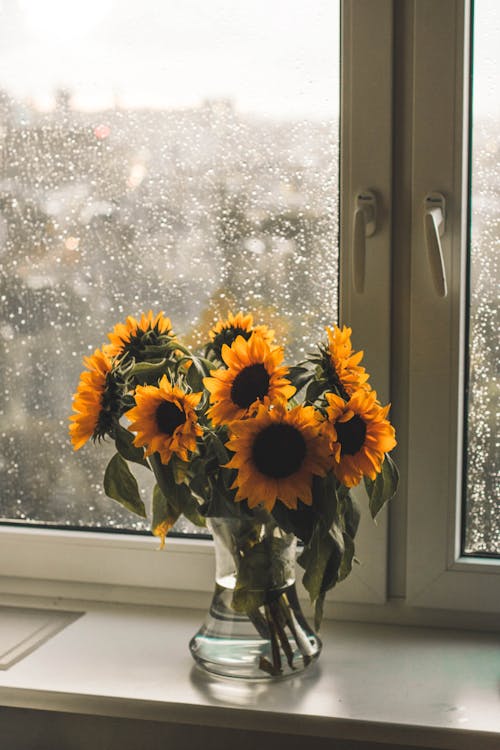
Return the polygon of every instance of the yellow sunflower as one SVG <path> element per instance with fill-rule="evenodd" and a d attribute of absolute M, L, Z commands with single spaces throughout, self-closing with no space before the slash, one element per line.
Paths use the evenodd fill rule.
<path fill-rule="evenodd" d="M 128 429 L 135 434 L 134 445 L 146 448 L 145 457 L 157 451 L 163 464 L 168 464 L 173 454 L 177 454 L 184 461 L 188 461 L 188 451 L 192 452 L 196 450 L 196 438 L 202 434 L 195 410 L 201 398 L 201 393 L 184 393 L 179 387 L 171 385 L 166 375 L 161 378 L 158 386 L 137 386 L 135 393 L 136 406 L 125 413 L 131 422 Z"/>
<path fill-rule="evenodd" d="M 328 339 L 328 346 L 324 353 L 325 372 L 332 385 L 340 388 L 347 396 L 351 396 L 355 391 L 361 388 L 366 391 L 371 390 L 368 382 L 369 376 L 365 369 L 358 365 L 363 357 L 363 350 L 354 354 L 351 342 L 352 329 L 345 326 L 341 329 L 337 326 L 333 328 L 326 328 Z"/>
<path fill-rule="evenodd" d="M 111 357 L 120 356 L 129 353 L 137 359 L 141 359 L 141 354 L 147 345 L 160 346 L 176 338 L 173 333 L 170 319 L 160 312 L 155 316 L 151 310 L 146 314 L 142 313 L 141 318 L 138 320 L 129 315 L 124 323 L 118 323 L 108 335 L 110 343 L 104 347 L 107 355 Z"/>
<path fill-rule="evenodd" d="M 102 438 L 111 424 L 111 411 L 103 402 L 105 396 L 108 376 L 111 370 L 112 361 L 102 350 L 96 349 L 93 355 L 84 358 L 84 364 L 89 370 L 82 372 L 78 386 L 73 398 L 73 409 L 75 413 L 70 416 L 70 422 L 69 431 L 72 444 L 75 451 L 80 449 L 91 437 Z"/>
<path fill-rule="evenodd" d="M 219 320 L 209 333 L 211 343 L 208 348 L 212 350 L 220 360 L 222 348 L 224 344 L 231 346 L 239 335 L 248 340 L 252 334 L 256 334 L 260 336 L 271 346 L 274 340 L 274 331 L 264 325 L 254 326 L 252 315 L 239 312 L 234 316 L 230 311 L 226 319 Z"/>
<path fill-rule="evenodd" d="M 271 409 L 260 403 L 253 418 L 235 421 L 230 424 L 231 438 L 225 445 L 235 454 L 226 466 L 236 469 L 238 474 L 231 488 L 237 489 L 235 501 L 247 499 L 249 507 L 253 508 L 261 504 L 271 511 L 278 500 L 290 509 L 296 509 L 298 500 L 310 506 L 312 502 L 312 475 L 324 476 L 331 461 L 329 442 L 320 432 L 321 418 L 314 407 L 299 405 L 288 411 L 284 402 L 278 402 Z"/>
<path fill-rule="evenodd" d="M 265 340 L 254 333 L 247 342 L 243 336 L 238 336 L 232 346 L 224 345 L 222 349 L 222 359 L 228 368 L 213 371 L 210 377 L 204 378 L 204 385 L 210 393 L 210 403 L 213 404 L 207 413 L 214 425 L 224 424 L 248 415 L 251 406 L 257 401 L 273 402 L 277 399 L 287 400 L 297 391 L 284 376 L 288 373 L 288 368 L 280 365 L 283 359 L 283 349 L 279 347 L 271 349 Z"/>
<path fill-rule="evenodd" d="M 347 487 L 352 487 L 358 484 L 364 475 L 374 480 L 381 469 L 385 454 L 396 446 L 395 431 L 387 418 L 390 405 L 383 407 L 377 402 L 376 391 L 357 390 L 347 402 L 333 394 L 325 394 L 328 402 L 325 434 L 329 435 L 333 454 L 333 470 L 338 480 Z"/>

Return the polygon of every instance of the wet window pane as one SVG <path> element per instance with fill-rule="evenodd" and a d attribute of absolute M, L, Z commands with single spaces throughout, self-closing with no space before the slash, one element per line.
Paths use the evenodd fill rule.
<path fill-rule="evenodd" d="M 286 346 L 289 362 L 300 359 L 337 315 L 339 3 L 331 0 L 199 0 L 195 1 L 13 0 L 0 2 L 0 416 L 0 518 L 93 527 L 143 529 L 134 517 L 102 494 L 103 470 L 113 450 L 89 444 L 74 454 L 67 437 L 68 416 L 82 366 L 81 358 L 106 342 L 106 333 L 129 314 L 163 310 L 171 318 L 175 331 L 193 345 L 202 340 L 219 313 L 241 309 L 253 312 L 256 322 L 271 325 Z M 152 489 L 140 475 L 146 503 Z"/>
<path fill-rule="evenodd" d="M 494 0 L 476 0 L 474 26 L 472 160 L 472 211 L 470 265 L 469 348 L 469 374 L 466 465 L 465 553 L 480 555 L 500 555 L 500 512 L 498 432 L 498 333 L 500 329 L 498 315 L 498 261 L 500 244 L 500 142 L 498 137 L 500 125 L 500 82 L 498 73 L 500 42 L 500 5 Z"/>

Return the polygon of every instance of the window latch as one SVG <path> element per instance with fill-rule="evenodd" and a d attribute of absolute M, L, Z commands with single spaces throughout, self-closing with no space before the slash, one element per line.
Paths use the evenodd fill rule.
<path fill-rule="evenodd" d="M 353 250 L 352 254 L 353 270 L 353 283 L 355 291 L 360 294 L 364 292 L 366 259 L 366 239 L 372 236 L 376 230 L 376 223 L 377 215 L 375 194 L 371 191 L 367 190 L 358 192 L 355 198 L 355 202 L 353 220 Z"/>
<path fill-rule="evenodd" d="M 443 254 L 441 243 L 441 238 L 445 232 L 446 226 L 446 201 L 443 195 L 438 192 L 433 192 L 427 194 L 424 200 L 424 233 L 427 252 L 431 273 L 435 290 L 438 295 L 443 298 L 447 296 L 447 285 Z"/>

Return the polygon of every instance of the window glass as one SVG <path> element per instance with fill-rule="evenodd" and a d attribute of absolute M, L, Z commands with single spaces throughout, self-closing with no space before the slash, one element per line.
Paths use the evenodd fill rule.
<path fill-rule="evenodd" d="M 469 362 L 468 377 L 466 465 L 466 491 L 464 541 L 465 554 L 488 555 L 500 555 L 500 510 L 498 432 L 498 333 L 500 329 L 498 314 L 498 261 L 500 244 L 500 141 L 498 136 L 500 127 L 500 82 L 498 72 L 500 61 L 500 6 L 496 0 L 476 0 L 474 10 L 473 41 L 472 157 L 471 172 L 471 237 L 469 267 L 470 274 L 469 315 Z"/>
<path fill-rule="evenodd" d="M 339 3 L 331 0 L 192 0 L 186 1 L 12 0 L 0 3 L 0 418 L 0 517 L 9 520 L 97 528 L 144 529 L 140 521 L 102 494 L 102 476 L 113 447 L 88 445 L 73 454 L 68 438 L 68 419 L 84 356 L 103 344 L 116 323 L 150 309 L 167 313 L 176 332 L 193 346 L 204 340 L 212 323 L 229 309 L 253 312 L 256 323 L 269 324 L 286 347 L 289 362 L 300 360 L 337 316 L 338 198 Z M 134 466 L 147 501 L 152 487 Z"/>

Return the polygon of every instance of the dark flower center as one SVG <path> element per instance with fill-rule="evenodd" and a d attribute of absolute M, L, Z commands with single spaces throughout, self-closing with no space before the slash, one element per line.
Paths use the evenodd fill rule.
<path fill-rule="evenodd" d="M 241 408 L 247 408 L 255 401 L 262 398 L 268 394 L 270 379 L 269 375 L 263 364 L 255 364 L 247 367 L 240 371 L 236 377 L 231 388 L 231 400 Z"/>
<path fill-rule="evenodd" d="M 163 400 L 157 409 L 156 414 L 156 421 L 159 431 L 168 435 L 173 435 L 176 428 L 186 422 L 186 417 L 185 413 L 170 401 Z"/>
<path fill-rule="evenodd" d="M 341 451 L 343 454 L 352 455 L 356 454 L 363 446 L 366 434 L 366 424 L 356 413 L 348 422 L 335 422 L 335 428 L 338 439 L 341 445 Z"/>
<path fill-rule="evenodd" d="M 257 469 L 264 475 L 277 479 L 285 478 L 298 471 L 301 467 L 306 455 L 306 443 L 301 432 L 289 424 L 272 424 L 260 432 L 256 437 L 252 447 L 252 459 Z"/>

